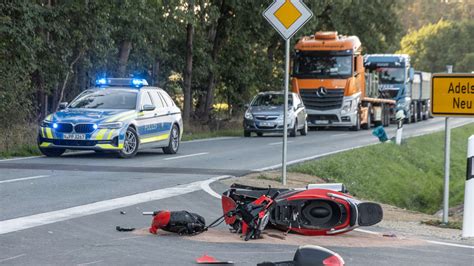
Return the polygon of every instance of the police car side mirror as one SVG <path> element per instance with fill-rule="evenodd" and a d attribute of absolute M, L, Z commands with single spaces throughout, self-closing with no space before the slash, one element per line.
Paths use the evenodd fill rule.
<path fill-rule="evenodd" d="M 151 111 L 155 110 L 156 107 L 154 105 L 146 104 L 144 105 L 143 106 L 141 111 Z"/>
<path fill-rule="evenodd" d="M 61 110 L 66 108 L 68 104 L 68 102 L 61 102 L 59 105 L 58 109 Z"/>

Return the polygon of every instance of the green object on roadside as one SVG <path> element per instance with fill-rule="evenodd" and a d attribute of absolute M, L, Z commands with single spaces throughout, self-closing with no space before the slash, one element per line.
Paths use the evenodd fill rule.
<path fill-rule="evenodd" d="M 377 136 L 381 143 L 382 142 L 386 142 L 388 139 L 387 135 L 383 127 L 384 126 L 378 126 L 372 131 L 372 135 Z"/>

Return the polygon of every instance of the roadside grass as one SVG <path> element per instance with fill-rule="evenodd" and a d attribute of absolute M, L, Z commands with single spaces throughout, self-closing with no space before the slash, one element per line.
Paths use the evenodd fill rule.
<path fill-rule="evenodd" d="M 27 156 L 31 156 L 40 155 L 40 152 L 36 144 L 37 130 L 37 126 L 33 124 L 14 124 L 6 128 L 0 128 L 0 136 L 2 136 L 0 139 L 0 158 L 18 157 Z"/>
<path fill-rule="evenodd" d="M 184 132 L 182 139 L 184 141 L 209 138 L 220 137 L 241 136 L 243 136 L 243 130 L 241 129 L 222 129 L 224 130 L 219 130 L 207 132 Z"/>
<path fill-rule="evenodd" d="M 380 144 L 348 151 L 290 167 L 288 171 L 304 173 L 317 176 L 329 182 L 343 182 L 352 194 L 365 199 L 394 205 L 399 207 L 431 214 L 442 208 L 444 176 L 444 131 L 427 135 L 408 139 L 401 147 L 391 143 Z M 450 206 L 455 206 L 463 202 L 466 165 L 467 140 L 470 135 L 474 134 L 474 123 L 452 130 L 451 145 Z"/>
<path fill-rule="evenodd" d="M 183 142 L 184 141 L 209 138 L 220 137 L 226 137 L 243 136 L 243 130 L 242 123 L 240 119 L 232 119 L 228 120 L 217 120 L 210 124 L 204 125 L 196 123 L 189 123 L 184 125 L 184 132 L 182 138 Z"/>

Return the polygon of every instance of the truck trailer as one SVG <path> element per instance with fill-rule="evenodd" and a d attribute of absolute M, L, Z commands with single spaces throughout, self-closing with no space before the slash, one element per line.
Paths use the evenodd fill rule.
<path fill-rule="evenodd" d="M 335 32 L 318 32 L 313 35 L 303 37 L 297 42 L 293 59 L 292 84 L 292 90 L 300 95 L 306 107 L 308 126 L 315 127 L 346 127 L 356 131 L 362 128 L 369 129 L 372 124 L 388 126 L 390 122 L 390 112 L 394 107 L 397 101 L 379 97 L 378 76 L 372 73 L 366 73 L 363 59 L 361 42 L 357 36 L 342 36 Z"/>

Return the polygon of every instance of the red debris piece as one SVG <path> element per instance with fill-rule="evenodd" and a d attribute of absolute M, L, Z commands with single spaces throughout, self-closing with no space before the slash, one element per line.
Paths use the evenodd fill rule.
<path fill-rule="evenodd" d="M 201 264 L 233 264 L 233 262 L 231 261 L 219 261 L 213 257 L 206 254 L 196 259 L 196 263 Z"/>

